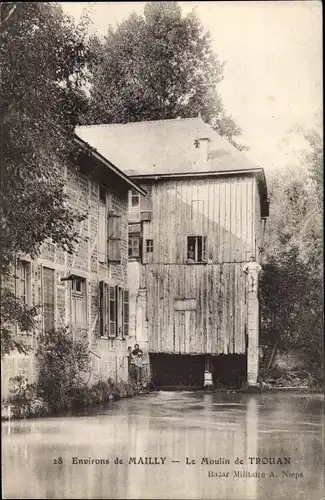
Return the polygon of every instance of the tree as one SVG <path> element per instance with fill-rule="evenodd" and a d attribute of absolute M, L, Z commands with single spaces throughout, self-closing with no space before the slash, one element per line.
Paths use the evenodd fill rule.
<path fill-rule="evenodd" d="M 322 205 L 320 200 L 323 156 L 321 135 L 316 129 L 303 133 L 309 145 L 309 150 L 303 151 L 301 156 L 302 166 L 296 170 L 290 169 L 274 174 L 270 184 L 271 209 L 266 235 L 267 261 L 261 281 L 261 300 L 262 336 L 272 342 L 274 346 L 280 345 L 285 348 L 302 347 L 309 357 L 309 369 L 320 381 L 323 377 L 324 336 L 323 331 L 323 242 Z"/>
<path fill-rule="evenodd" d="M 48 238 L 67 251 L 72 252 L 77 236 L 74 223 L 82 217 L 68 206 L 63 173 L 64 167 L 76 153 L 73 137 L 73 129 L 85 100 L 82 88 L 84 82 L 87 51 L 85 41 L 85 25 L 75 26 L 71 19 L 64 15 L 59 5 L 52 3 L 9 2 L 1 4 L 0 49 L 1 99 L 0 104 L 1 128 L 1 161 L 0 165 L 1 187 L 0 226 L 1 230 L 0 269 L 2 275 L 1 292 L 5 300 L 1 300 L 1 314 L 6 323 L 2 321 L 2 354 L 9 352 L 14 347 L 23 349 L 22 343 L 15 344 L 6 325 L 7 321 L 15 323 L 27 330 L 32 329 L 34 309 L 29 313 L 23 304 L 17 305 L 17 299 L 6 289 L 6 281 L 11 272 L 11 265 L 19 254 L 28 254 L 33 257 L 39 253 L 42 242 Z"/>
<path fill-rule="evenodd" d="M 95 36 L 91 42 L 91 59 L 89 67 L 92 77 L 92 82 L 88 111 L 83 119 L 84 123 L 116 123 L 184 117 L 196 117 L 200 112 L 204 121 L 212 125 L 214 129 L 240 149 L 245 148 L 236 143 L 236 137 L 241 134 L 241 130 L 235 123 L 234 119 L 225 112 L 220 96 L 217 91 L 218 85 L 222 80 L 224 64 L 219 61 L 212 49 L 210 36 L 203 28 L 194 12 L 184 17 L 180 5 L 176 2 L 148 2 L 144 9 L 144 17 L 134 13 L 114 30 L 110 27 L 106 36 L 102 40 Z"/>
<path fill-rule="evenodd" d="M 318 110 L 316 114 L 317 125 L 314 129 L 304 130 L 302 127 L 298 128 L 308 144 L 309 148 L 303 151 L 302 161 L 308 168 L 311 178 L 314 183 L 315 191 L 318 197 L 318 201 L 321 208 L 323 205 L 323 184 L 324 180 L 323 171 L 323 114 L 322 110 Z"/>

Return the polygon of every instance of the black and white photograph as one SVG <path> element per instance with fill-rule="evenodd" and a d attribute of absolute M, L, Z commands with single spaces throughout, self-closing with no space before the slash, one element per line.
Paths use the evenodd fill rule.
<path fill-rule="evenodd" d="M 0 261 L 2 493 L 4 499 L 325 500 L 324 476 L 323 147 L 322 7 L 320 0 L 263 1 L 0 2 Z"/>

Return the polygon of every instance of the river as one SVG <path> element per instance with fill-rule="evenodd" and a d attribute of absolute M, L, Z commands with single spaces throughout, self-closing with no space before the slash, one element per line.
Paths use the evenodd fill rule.
<path fill-rule="evenodd" d="M 90 415 L 24 420 L 4 423 L 2 427 L 3 497 L 22 499 L 200 499 L 233 500 L 320 500 L 324 495 L 324 431 L 323 395 L 281 392 L 252 395 L 234 393 L 162 392 L 112 402 L 108 408 Z M 280 460 L 284 463 L 261 463 Z"/>

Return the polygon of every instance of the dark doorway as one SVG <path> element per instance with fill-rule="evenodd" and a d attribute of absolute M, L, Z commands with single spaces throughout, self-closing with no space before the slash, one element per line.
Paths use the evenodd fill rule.
<path fill-rule="evenodd" d="M 246 355 L 239 355 L 236 354 L 232 355 L 219 355 L 210 357 L 210 362 L 212 367 L 213 379 L 214 388 L 236 389 L 240 389 L 243 383 L 245 383 L 247 379 L 247 359 Z"/>
<path fill-rule="evenodd" d="M 204 380 L 205 356 L 185 355 L 152 354 L 151 354 L 150 357 L 153 384 L 157 387 L 174 388 L 202 388 Z"/>

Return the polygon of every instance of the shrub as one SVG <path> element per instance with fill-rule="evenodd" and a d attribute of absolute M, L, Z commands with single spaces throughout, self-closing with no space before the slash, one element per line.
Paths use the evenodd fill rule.
<path fill-rule="evenodd" d="M 36 384 L 29 384 L 27 378 L 20 376 L 9 379 L 14 384 L 9 392 L 10 394 L 7 400 L 2 404 L 2 410 L 5 418 L 16 418 L 24 418 L 41 416 L 48 412 L 48 406 L 40 394 Z"/>
<path fill-rule="evenodd" d="M 45 399 L 48 403 L 49 409 L 53 412 L 72 410 L 75 405 L 75 400 L 79 401 L 83 401 L 86 393 L 81 391 L 85 384 L 85 378 L 90 371 L 91 362 L 87 339 L 85 337 L 74 341 L 68 329 L 62 328 L 44 333 L 40 336 L 37 355 L 40 360 L 40 370 L 39 375 L 38 390 L 43 391 Z"/>

